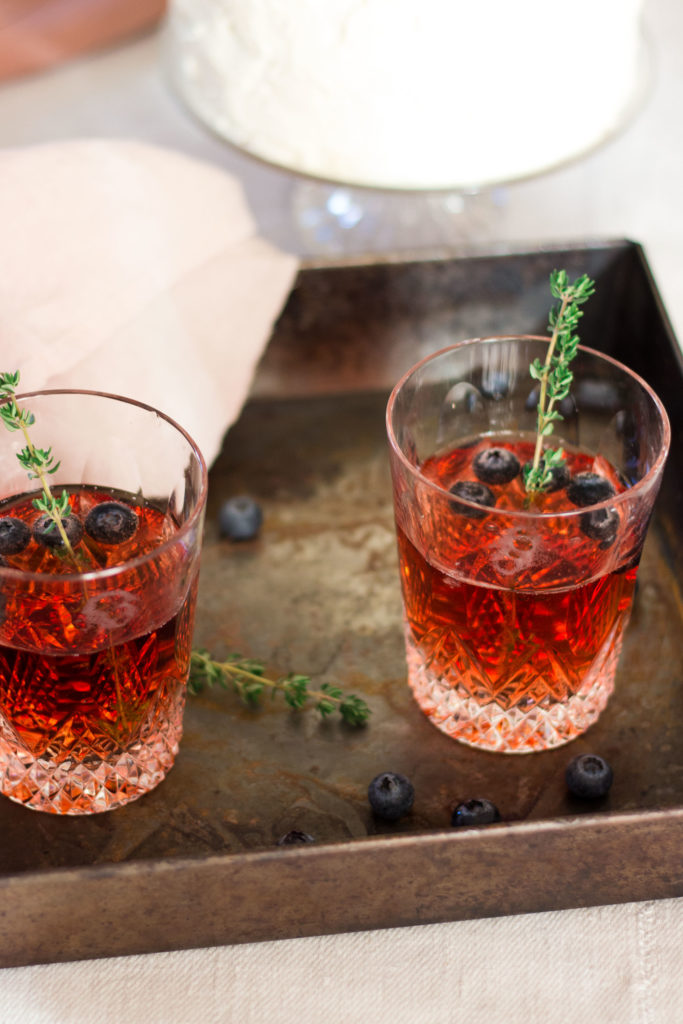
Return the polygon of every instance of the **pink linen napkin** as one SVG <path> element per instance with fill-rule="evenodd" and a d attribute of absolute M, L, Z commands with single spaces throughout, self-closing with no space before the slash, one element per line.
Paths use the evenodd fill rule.
<path fill-rule="evenodd" d="M 224 432 L 237 417 L 247 395 L 253 374 L 296 273 L 297 260 L 258 238 L 239 184 L 219 169 L 171 151 L 129 141 L 91 140 L 54 143 L 0 152 L 0 370 L 21 370 L 21 392 L 46 387 L 77 387 L 111 392 L 152 404 L 178 421 L 195 438 L 209 464 L 219 451 Z"/>

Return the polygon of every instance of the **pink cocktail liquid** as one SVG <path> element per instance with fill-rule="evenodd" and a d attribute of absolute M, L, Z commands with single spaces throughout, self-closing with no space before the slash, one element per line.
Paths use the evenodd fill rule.
<path fill-rule="evenodd" d="M 557 517 L 558 512 L 573 510 L 563 489 L 534 498 L 533 512 L 553 515 L 550 541 L 545 531 L 541 552 L 532 518 L 459 514 L 457 503 L 433 508 L 421 521 L 422 550 L 418 550 L 399 521 L 397 527 L 410 685 L 421 708 L 436 726 L 453 737 L 477 747 L 506 752 L 543 750 L 568 742 L 594 723 L 611 693 L 625 625 L 629 617 L 636 576 L 635 563 L 592 577 L 590 570 L 600 542 L 582 530 L 581 516 Z M 494 443 L 488 439 L 432 457 L 419 467 L 422 476 L 449 490 L 457 480 L 476 480 L 471 463 L 479 452 Z M 625 489 L 608 463 L 576 451 L 568 454 L 567 466 L 572 474 L 590 470 L 607 477 L 617 493 Z M 523 510 L 526 498 L 520 475 L 510 483 L 491 487 L 496 495 L 496 510 Z M 503 442 L 523 464 L 533 455 L 532 443 L 507 440 Z"/>
<path fill-rule="evenodd" d="M 0 789 L 5 795 L 34 809 L 70 814 L 107 810 L 141 796 L 162 780 L 174 762 L 181 734 L 197 581 L 197 567 L 181 545 L 164 545 L 178 529 L 170 516 L 130 495 L 123 498 L 139 517 L 134 537 L 117 545 L 99 543 L 86 535 L 75 547 L 77 568 L 65 554 L 33 541 L 19 554 L 4 556 L 5 565 L 20 572 L 4 573 L 0 595 Z M 123 497 L 90 487 L 69 488 L 72 513 L 82 520 L 95 503 Z M 21 519 L 32 525 L 38 516 L 29 496 L 3 503 L 0 514 Z M 108 577 L 104 569 L 130 566 Z M 158 558 L 144 558 L 159 547 Z"/>

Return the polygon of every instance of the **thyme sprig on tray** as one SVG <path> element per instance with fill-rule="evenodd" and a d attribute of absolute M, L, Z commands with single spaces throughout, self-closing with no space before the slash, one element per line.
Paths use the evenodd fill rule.
<path fill-rule="evenodd" d="M 554 270 L 550 276 L 550 287 L 552 296 L 560 301 L 551 311 L 548 326 L 551 336 L 544 365 L 537 357 L 530 367 L 530 375 L 540 383 L 537 417 L 536 443 L 532 463 L 524 469 L 524 482 L 526 491 L 529 496 L 545 490 L 551 482 L 553 469 L 562 465 L 565 460 L 563 449 L 544 449 L 544 439 L 553 433 L 556 421 L 564 418 L 555 406 L 569 395 L 573 375 L 570 364 L 576 355 L 579 341 L 576 331 L 579 320 L 583 314 L 579 307 L 588 300 L 595 290 L 594 282 L 584 273 L 572 285 L 565 270 Z"/>
<path fill-rule="evenodd" d="M 45 527 L 46 532 L 55 529 L 59 532 L 63 546 L 71 558 L 75 559 L 74 552 L 62 522 L 71 512 L 68 491 L 63 491 L 57 498 L 51 490 L 48 477 L 56 472 L 61 464 L 55 461 L 51 448 L 45 449 L 35 447 L 27 429 L 35 424 L 35 416 L 27 409 L 19 407 L 16 401 L 16 391 L 20 378 L 19 370 L 12 373 L 0 373 L 0 417 L 6 428 L 11 431 L 21 431 L 26 442 L 25 446 L 17 455 L 18 461 L 26 471 L 30 480 L 39 480 L 43 493 L 31 503 L 39 511 L 47 515 L 50 521 Z"/>
<path fill-rule="evenodd" d="M 273 697 L 280 692 L 288 706 L 297 710 L 304 708 L 309 701 L 315 702 L 316 709 L 324 719 L 337 711 L 349 725 L 360 726 L 366 722 L 370 714 L 370 708 L 362 699 L 353 694 L 344 694 L 341 689 L 328 683 L 323 683 L 317 691 L 310 688 L 310 677 L 292 673 L 276 679 L 266 677 L 263 663 L 255 659 L 245 658 L 237 654 L 231 654 L 225 660 L 216 661 L 206 649 L 194 649 L 191 656 L 189 692 L 196 695 L 208 686 L 219 685 L 226 689 L 232 688 L 249 707 L 258 707 L 265 690 L 269 688 Z"/>

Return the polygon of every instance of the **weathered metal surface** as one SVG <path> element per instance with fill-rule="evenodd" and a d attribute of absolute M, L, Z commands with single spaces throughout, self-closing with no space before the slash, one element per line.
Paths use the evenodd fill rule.
<path fill-rule="evenodd" d="M 220 655 L 231 649 L 265 660 L 273 674 L 297 670 L 364 695 L 374 711 L 368 728 L 357 730 L 335 721 L 321 722 L 313 711 L 291 713 L 278 698 L 254 713 L 222 689 L 189 699 L 182 752 L 167 780 L 150 795 L 118 811 L 89 818 L 56 818 L 0 802 L 0 964 L 6 965 L 186 947 L 683 894 L 679 847 L 683 838 L 683 611 L 679 533 L 683 525 L 682 364 L 637 246 L 620 244 L 505 257 L 303 271 L 256 379 L 254 394 L 212 471 L 195 641 Z M 582 324 L 583 342 L 611 352 L 646 375 L 669 407 L 675 432 L 672 456 L 639 576 L 639 589 L 613 699 L 596 726 L 568 748 L 520 757 L 475 752 L 450 740 L 424 720 L 405 684 L 401 614 L 384 425 L 386 393 L 396 377 L 427 350 L 466 335 L 543 329 L 548 307 L 547 276 L 555 264 L 596 275 L 599 287 Z M 602 753 L 615 767 L 614 789 L 601 805 L 587 807 L 567 796 L 563 779 L 567 759 L 585 749 Z M 375 821 L 366 800 L 367 782 L 386 767 L 410 775 L 417 789 L 413 813 L 393 826 Z M 260 539 L 237 545 L 219 539 L 214 514 L 225 497 L 246 491 L 262 502 L 266 518 Z M 488 796 L 501 808 L 504 824 L 457 834 L 448 827 L 453 806 L 470 795 Z M 293 827 L 316 835 L 315 847 L 276 848 L 276 838 Z"/>

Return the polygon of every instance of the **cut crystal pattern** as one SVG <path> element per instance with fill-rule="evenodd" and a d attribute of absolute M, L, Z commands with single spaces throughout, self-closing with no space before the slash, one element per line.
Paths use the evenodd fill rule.
<path fill-rule="evenodd" d="M 51 760 L 49 747 L 40 757 L 33 753 L 6 721 L 0 718 L 0 791 L 11 799 L 37 810 L 68 815 L 106 811 L 123 805 L 145 794 L 161 782 L 173 765 L 181 737 L 185 694 L 184 681 L 170 678 L 157 690 L 133 739 L 123 747 L 114 736 L 76 716 L 61 724 L 60 737 L 55 737 L 55 745 L 60 751 L 59 761 Z M 71 743 L 62 742 L 70 732 Z"/>
<path fill-rule="evenodd" d="M 496 692 L 486 671 L 475 655 L 451 635 L 451 642 L 455 645 L 448 663 L 426 658 L 414 640 L 410 628 L 406 626 L 406 642 L 409 684 L 421 709 L 434 725 L 451 737 L 474 747 L 508 753 L 523 753 L 550 749 L 567 743 L 581 734 L 597 720 L 613 691 L 616 668 L 621 648 L 624 622 L 618 618 L 578 687 L 564 674 L 558 661 L 554 660 L 552 672 L 546 678 L 541 670 L 545 658 L 531 656 L 524 666 L 525 685 L 520 686 L 522 673 Z M 514 700 L 508 700 L 508 694 L 514 694 Z"/>

